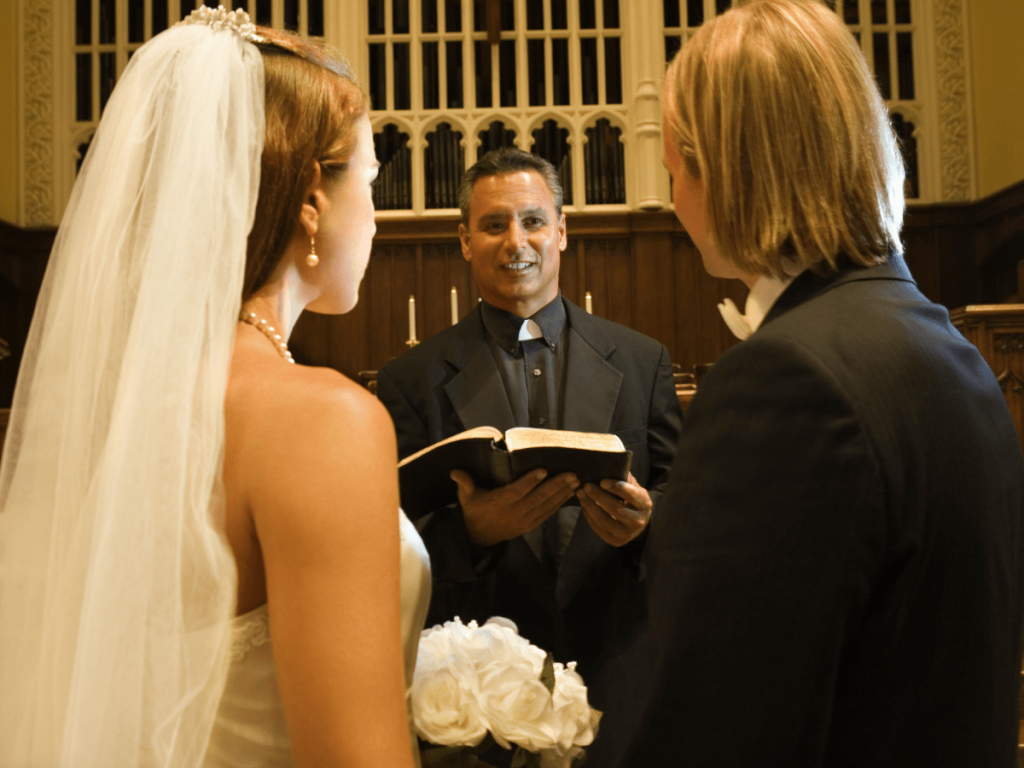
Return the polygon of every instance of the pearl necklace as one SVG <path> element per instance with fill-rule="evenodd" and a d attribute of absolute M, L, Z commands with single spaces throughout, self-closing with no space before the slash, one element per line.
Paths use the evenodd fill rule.
<path fill-rule="evenodd" d="M 250 325 L 267 337 L 276 348 L 280 356 L 292 364 L 296 362 L 288 348 L 287 344 L 282 338 L 280 334 L 276 333 L 275 328 L 269 325 L 265 319 L 258 318 L 254 312 L 247 312 L 243 310 L 239 317 L 240 321 Z"/>

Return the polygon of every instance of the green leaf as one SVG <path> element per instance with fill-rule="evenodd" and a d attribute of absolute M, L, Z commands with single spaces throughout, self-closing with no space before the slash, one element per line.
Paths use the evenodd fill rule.
<path fill-rule="evenodd" d="M 550 694 L 552 694 L 555 686 L 554 659 L 551 653 L 547 651 L 540 679 L 545 686 Z"/>

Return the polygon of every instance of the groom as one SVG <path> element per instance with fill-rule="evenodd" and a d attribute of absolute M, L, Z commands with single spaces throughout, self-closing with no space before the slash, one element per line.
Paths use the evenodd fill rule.
<path fill-rule="evenodd" d="M 644 576 L 645 533 L 652 507 L 667 479 L 682 421 L 666 347 L 628 328 L 588 314 L 559 294 L 560 253 L 567 247 L 561 188 L 556 170 L 542 158 L 505 147 L 489 153 L 465 173 L 460 187 L 460 241 L 483 300 L 460 322 L 388 363 L 378 374 L 378 395 L 394 419 L 402 458 L 460 431 L 486 424 L 502 430 L 522 426 L 616 433 L 633 456 L 629 480 L 581 486 L 572 475 L 540 478 L 532 473 L 500 489 L 477 489 L 468 473 L 453 471 L 460 501 L 416 521 L 431 557 L 435 587 L 427 626 L 460 616 L 464 622 L 500 615 L 514 620 L 523 636 L 562 662 L 575 661 L 589 689 L 591 705 L 606 713 L 587 765 L 596 768 L 610 764 L 633 730 L 633 717 L 647 680 L 648 639 Z"/>

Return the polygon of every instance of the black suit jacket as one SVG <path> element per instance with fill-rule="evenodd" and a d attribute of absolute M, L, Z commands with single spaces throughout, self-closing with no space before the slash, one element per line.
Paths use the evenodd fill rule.
<path fill-rule="evenodd" d="M 554 580 L 521 537 L 483 552 L 470 543 L 457 504 L 416 521 L 431 558 L 434 586 L 428 625 L 458 617 L 483 621 L 496 614 L 513 619 L 526 639 L 552 653 L 559 662 L 577 661 L 594 707 L 608 711 L 589 763 L 597 767 L 634 725 L 636 703 L 626 699 L 641 690 L 649 660 L 642 558 L 646 535 L 618 550 L 598 538 L 581 513 Z M 680 430 L 681 412 L 675 393 L 669 354 L 663 345 L 626 327 L 589 314 L 565 299 L 569 337 L 562 424 L 566 430 L 616 433 L 633 455 L 631 472 L 655 501 L 661 495 Z M 503 431 L 516 425 L 477 307 L 458 324 L 428 339 L 389 363 L 378 374 L 378 395 L 394 420 L 401 457 L 467 429 L 487 424 Z"/>
<path fill-rule="evenodd" d="M 949 323 L 947 311 L 922 297 L 899 256 L 889 264 L 866 269 L 846 267 L 830 279 L 804 273 L 787 288 L 756 333 L 721 357 L 705 377 L 689 409 L 668 489 L 650 525 L 650 605 L 657 685 L 647 703 L 644 729 L 628 766 L 735 766 L 1008 767 L 1016 764 L 1022 628 L 1022 465 L 1020 448 L 1004 398 L 987 363 Z"/>

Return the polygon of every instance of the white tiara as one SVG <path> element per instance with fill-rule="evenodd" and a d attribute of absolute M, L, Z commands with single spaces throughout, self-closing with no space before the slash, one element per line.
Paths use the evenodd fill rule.
<path fill-rule="evenodd" d="M 245 40 L 252 43 L 265 42 L 264 38 L 256 33 L 256 28 L 249 16 L 244 10 L 227 11 L 225 7 L 221 5 L 215 10 L 207 6 L 203 5 L 179 23 L 184 24 L 205 24 L 215 29 L 229 29 Z"/>

